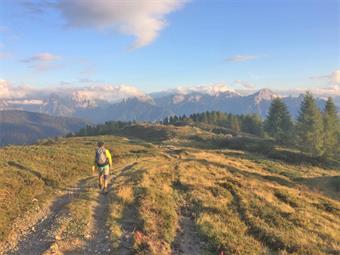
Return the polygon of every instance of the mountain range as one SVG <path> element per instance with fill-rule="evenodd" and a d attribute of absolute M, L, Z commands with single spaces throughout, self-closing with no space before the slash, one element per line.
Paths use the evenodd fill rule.
<path fill-rule="evenodd" d="M 93 87 L 55 91 L 51 93 L 35 93 L 31 91 L 25 95 L 19 92 L 17 96 L 12 96 L 8 93 L 7 97 L 0 98 L 0 110 L 22 110 L 48 114 L 53 116 L 76 117 L 95 123 L 105 122 L 111 120 L 117 120 L 128 121 L 132 120 L 147 121 L 155 121 L 160 120 L 169 115 L 180 115 L 213 110 L 241 114 L 256 113 L 265 118 L 272 99 L 280 96 L 287 105 L 289 110 L 293 117 L 296 117 L 303 97 L 302 95 L 296 96 L 283 96 L 274 92 L 269 89 L 263 89 L 247 94 L 242 94 L 224 85 L 203 86 L 188 88 L 179 88 L 156 93 L 146 94 L 136 88 L 124 85 L 116 87 L 109 86 Z M 316 100 L 319 107 L 322 109 L 325 103 L 325 98 L 317 98 Z"/>

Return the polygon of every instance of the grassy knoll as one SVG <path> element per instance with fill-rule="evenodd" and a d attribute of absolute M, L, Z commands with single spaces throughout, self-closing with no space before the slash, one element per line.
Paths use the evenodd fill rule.
<path fill-rule="evenodd" d="M 96 141 L 102 138 L 96 137 L 87 139 L 80 138 L 66 139 L 60 139 L 56 141 L 51 140 L 44 143 L 30 146 L 11 146 L 0 149 L 0 240 L 6 237 L 13 221 L 18 217 L 22 217 L 25 212 L 29 210 L 39 210 L 39 207 L 49 198 L 56 196 L 56 192 L 62 190 L 67 186 L 74 185 L 81 179 L 91 174 L 91 167 L 93 160 L 93 152 L 96 145 Z M 120 143 L 121 139 L 107 137 L 102 139 L 111 146 Z M 119 148 L 115 146 L 113 151 L 118 150 L 120 151 L 114 155 L 118 158 L 125 150 L 123 143 Z"/>
<path fill-rule="evenodd" d="M 67 205 L 67 219 L 59 227 L 56 243 L 62 253 L 82 252 L 97 249 L 115 254 L 218 254 L 222 252 L 226 254 L 338 254 L 340 250 L 340 210 L 339 167 L 333 163 L 329 165 L 287 162 L 283 159 L 274 159 L 261 153 L 223 148 L 219 144 L 214 144 L 214 133 L 194 127 L 165 127 L 157 126 L 154 137 L 150 124 L 147 128 L 147 135 L 142 135 L 143 127 L 134 128 L 138 133 L 129 132 L 129 138 L 109 136 L 61 139 L 54 144 L 1 148 L 0 161 L 2 174 L 1 183 L 1 234 L 5 238 L 10 223 L 35 204 L 34 199 L 42 202 L 53 195 L 55 191 L 76 183 L 80 179 L 87 177 L 77 196 Z M 104 140 L 112 150 L 115 164 L 109 195 L 105 196 L 98 194 L 95 177 L 88 170 L 91 166 L 95 142 L 99 139 Z M 97 247 L 98 240 L 103 243 L 103 247 Z M 7 205 L 12 200 L 12 206 Z"/>

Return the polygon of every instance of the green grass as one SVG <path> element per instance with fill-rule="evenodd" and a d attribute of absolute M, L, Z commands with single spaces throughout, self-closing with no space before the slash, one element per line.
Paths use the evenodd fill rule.
<path fill-rule="evenodd" d="M 69 185 L 74 185 L 79 179 L 89 175 L 96 140 L 104 140 L 112 150 L 116 175 L 110 195 L 109 217 L 106 222 L 110 225 L 112 247 L 117 254 L 124 245 L 129 245 L 135 254 L 171 254 L 178 237 L 177 228 L 185 228 L 180 221 L 183 207 L 195 226 L 195 241 L 200 240 L 202 254 L 217 254 L 222 251 L 226 254 L 335 254 L 340 250 L 340 208 L 338 183 L 340 172 L 338 167 L 316 164 L 287 162 L 284 158 L 274 159 L 263 154 L 240 150 L 233 150 L 212 144 L 214 134 L 194 127 L 164 127 L 167 131 L 160 131 L 163 127 L 158 125 L 153 134 L 153 127 L 149 125 L 143 135 L 143 127 L 138 127 L 138 134 L 133 137 L 130 133 L 129 138 L 109 136 L 62 139 L 48 144 L 42 145 L 9 147 L 1 149 L 0 158 L 0 196 L 1 200 L 0 225 L 2 238 L 6 237 L 11 223 L 35 205 L 37 198 L 39 204 L 54 196 L 54 191 Z M 73 220 L 64 225 L 65 236 L 70 240 L 81 238 L 88 228 L 86 223 L 91 211 L 86 198 L 80 197 L 67 206 Z M 127 241 L 123 242 L 126 229 L 130 229 L 131 235 Z M 193 134 L 201 139 L 192 140 Z M 173 136 L 163 138 L 170 132 Z M 202 144 L 202 140 L 210 142 Z M 152 139 L 147 138 L 154 135 Z"/>

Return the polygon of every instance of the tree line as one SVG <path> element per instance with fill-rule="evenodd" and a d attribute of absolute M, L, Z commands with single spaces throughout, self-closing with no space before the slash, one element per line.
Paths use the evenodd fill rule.
<path fill-rule="evenodd" d="M 174 115 L 175 116 L 166 117 L 161 123 L 166 125 L 170 124 L 174 124 L 182 122 L 200 122 L 219 126 L 228 128 L 235 132 L 235 133 L 244 132 L 252 134 L 259 136 L 263 136 L 263 125 L 262 120 L 260 116 L 256 114 L 238 115 L 216 111 L 208 111 L 201 113 L 195 113 L 188 116 L 184 115 L 180 116 Z"/>
<path fill-rule="evenodd" d="M 306 93 L 301 103 L 299 113 L 296 121 L 293 121 L 284 102 L 279 98 L 274 99 L 271 104 L 268 115 L 264 123 L 265 130 L 269 136 L 273 137 L 279 144 L 295 145 L 302 151 L 309 153 L 314 156 L 322 156 L 330 158 L 335 158 L 339 159 L 340 155 L 340 129 L 339 118 L 337 115 L 336 107 L 331 97 L 329 97 L 323 110 L 321 111 L 317 105 L 315 99 L 311 93 Z"/>
<path fill-rule="evenodd" d="M 130 126 L 136 122 L 111 121 L 108 121 L 103 124 L 93 125 L 88 125 L 80 130 L 74 134 L 75 136 L 92 136 L 101 135 L 112 134 L 118 131 L 119 131 L 125 127 Z M 72 136 L 74 135 L 73 134 L 69 134 L 66 136 Z"/>
<path fill-rule="evenodd" d="M 297 147 L 302 151 L 310 154 L 314 156 L 322 156 L 330 158 L 340 158 L 340 126 L 335 104 L 330 96 L 326 103 L 325 108 L 321 111 L 317 105 L 315 99 L 311 93 L 307 92 L 302 101 L 297 119 L 293 120 L 286 105 L 281 98 L 275 98 L 271 103 L 267 117 L 263 120 L 257 114 L 245 115 L 238 115 L 214 111 L 210 111 L 192 114 L 188 116 L 171 116 L 164 119 L 162 123 L 166 125 L 169 124 L 175 124 L 179 122 L 201 122 L 220 126 L 228 128 L 237 133 L 244 132 L 264 137 L 270 137 L 275 140 L 278 144 Z"/>

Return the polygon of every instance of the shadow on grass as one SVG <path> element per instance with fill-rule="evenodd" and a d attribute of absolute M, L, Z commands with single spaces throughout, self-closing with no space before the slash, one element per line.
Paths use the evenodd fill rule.
<path fill-rule="evenodd" d="M 140 199 L 146 194 L 146 190 L 142 187 L 137 188 L 137 184 L 142 178 L 146 170 L 147 169 L 142 168 L 137 170 L 132 168 L 138 163 L 136 162 L 125 167 L 121 172 L 119 176 L 129 177 L 120 184 L 123 186 L 132 186 L 134 191 L 133 192 L 133 197 L 132 201 L 123 205 L 122 214 L 121 218 L 117 221 L 120 226 L 122 233 L 119 239 L 117 254 L 124 255 L 136 254 L 137 250 L 140 252 L 144 252 L 148 250 L 148 244 L 138 243 L 134 248 L 135 242 L 135 232 L 139 230 L 141 234 L 144 227 L 143 222 L 141 219 L 140 213 L 138 209 L 140 206 Z M 112 198 L 112 202 L 122 203 L 122 199 L 114 195 Z"/>
<path fill-rule="evenodd" d="M 37 177 L 37 178 L 42 180 L 46 186 L 58 187 L 56 186 L 58 186 L 56 181 L 53 180 L 45 177 L 39 172 L 35 170 L 29 168 L 25 166 L 20 164 L 20 163 L 13 161 L 9 161 L 6 163 L 11 166 L 23 171 L 25 171 Z"/>
<path fill-rule="evenodd" d="M 238 174 L 247 177 L 249 177 L 262 180 L 266 180 L 272 182 L 276 182 L 277 184 L 289 187 L 296 187 L 295 183 L 284 178 L 278 176 L 268 175 L 263 175 L 258 173 L 245 171 L 228 165 L 209 161 L 205 159 L 186 159 L 183 161 L 193 161 L 198 162 L 206 166 L 211 165 L 221 168 L 223 168 L 234 174 Z"/>
<path fill-rule="evenodd" d="M 297 178 L 296 181 L 307 186 L 313 190 L 316 190 L 325 195 L 332 198 L 340 201 L 340 175 L 336 176 L 326 176 L 307 178 Z"/>
<path fill-rule="evenodd" d="M 73 192 L 69 192 L 66 194 L 56 199 L 51 206 L 49 215 L 44 219 L 35 225 L 31 232 L 22 239 L 19 242 L 17 246 L 18 248 L 16 251 L 8 253 L 12 255 L 27 254 L 42 254 L 50 248 L 50 247 L 55 241 L 53 234 L 58 226 L 58 219 L 63 216 L 67 214 L 67 206 L 72 202 L 74 198 L 80 196 L 82 189 L 81 187 L 90 179 L 94 177 L 89 177 L 80 181 L 77 189 L 73 189 Z"/>

